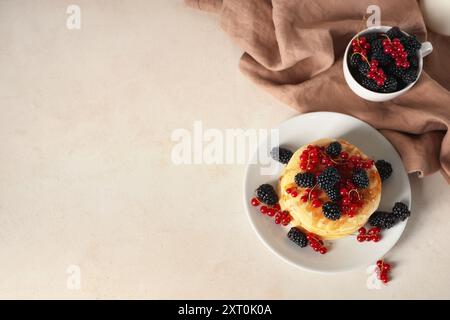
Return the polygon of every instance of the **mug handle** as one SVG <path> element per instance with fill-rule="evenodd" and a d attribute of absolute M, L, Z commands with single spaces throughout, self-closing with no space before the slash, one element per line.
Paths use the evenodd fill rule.
<path fill-rule="evenodd" d="M 428 55 L 433 51 L 433 47 L 431 43 L 427 41 L 425 42 L 423 42 L 421 47 L 420 50 L 420 51 L 422 58 Z"/>

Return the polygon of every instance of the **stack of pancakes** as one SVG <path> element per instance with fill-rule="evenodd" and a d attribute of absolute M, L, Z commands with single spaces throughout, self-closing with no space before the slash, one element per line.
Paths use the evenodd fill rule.
<path fill-rule="evenodd" d="M 288 211 L 293 219 L 291 223 L 295 226 L 299 227 L 308 232 L 314 233 L 324 239 L 330 240 L 344 237 L 353 233 L 361 227 L 365 225 L 371 214 L 376 211 L 379 205 L 381 197 L 381 178 L 375 166 L 366 170 L 370 181 L 368 188 L 359 191 L 360 195 L 364 201 L 364 205 L 359 209 L 357 214 L 353 218 L 343 214 L 339 219 L 335 221 L 328 219 L 323 215 L 321 207 L 317 208 L 312 207 L 311 202 L 303 202 L 297 197 L 293 197 L 286 192 L 287 188 L 298 187 L 294 180 L 295 175 L 300 172 L 300 156 L 307 147 L 307 144 L 295 152 L 281 174 L 278 185 L 279 203 L 282 209 Z M 342 146 L 342 151 L 348 152 L 349 156 L 358 156 L 365 160 L 369 158 L 355 146 L 344 140 L 337 140 Z M 331 139 L 322 139 L 309 144 L 325 147 L 335 140 Z M 321 191 L 319 199 L 322 203 L 329 201 L 328 196 Z M 302 187 L 300 190 L 299 194 L 303 193 Z"/>

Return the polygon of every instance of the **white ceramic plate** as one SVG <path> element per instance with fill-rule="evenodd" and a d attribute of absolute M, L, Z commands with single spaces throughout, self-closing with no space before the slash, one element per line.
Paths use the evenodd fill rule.
<path fill-rule="evenodd" d="M 366 267 L 374 263 L 391 249 L 399 239 L 406 225 L 406 221 L 397 224 L 391 229 L 382 231 L 382 239 L 379 243 L 369 242 L 358 243 L 353 236 L 328 242 L 330 246 L 328 254 L 322 255 L 314 251 L 309 246 L 302 249 L 287 239 L 286 235 L 290 227 L 283 227 L 274 223 L 273 218 L 260 214 L 258 209 L 251 206 L 250 201 L 257 187 L 264 183 L 270 183 L 275 187 L 283 165 L 278 165 L 278 172 L 272 175 L 261 175 L 261 166 L 266 166 L 270 158 L 269 154 L 258 155 L 258 149 L 247 167 L 244 183 L 244 201 L 250 221 L 260 239 L 271 251 L 284 260 L 305 270 L 330 273 L 346 271 L 360 267 Z M 322 138 L 342 138 L 356 145 L 367 155 L 376 160 L 383 159 L 391 163 L 394 171 L 391 177 L 383 183 L 381 201 L 379 210 L 390 211 L 395 201 L 402 201 L 410 207 L 411 201 L 411 191 L 408 177 L 401 160 L 398 154 L 391 144 L 375 129 L 368 124 L 351 116 L 330 112 L 317 112 L 300 115 L 282 123 L 279 127 L 279 144 L 294 151 L 303 145 Z M 258 148 L 267 145 L 267 141 L 262 141 Z"/>

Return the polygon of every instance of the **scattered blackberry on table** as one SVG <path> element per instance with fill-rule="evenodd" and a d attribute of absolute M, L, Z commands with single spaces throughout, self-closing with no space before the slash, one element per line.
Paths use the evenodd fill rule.
<path fill-rule="evenodd" d="M 352 180 L 356 187 L 361 188 L 367 188 L 369 185 L 369 178 L 365 169 L 357 168 L 353 170 L 352 175 Z"/>
<path fill-rule="evenodd" d="M 269 184 L 263 184 L 257 188 L 256 193 L 257 198 L 262 202 L 268 205 L 275 205 L 278 201 L 278 196 L 276 192 L 273 187 Z"/>
<path fill-rule="evenodd" d="M 283 164 L 287 164 L 291 158 L 293 154 L 292 151 L 289 150 L 284 148 L 279 147 L 275 147 L 271 150 L 270 155 L 274 160 L 278 161 Z"/>
<path fill-rule="evenodd" d="M 410 216 L 410 212 L 407 205 L 401 202 L 396 202 L 393 208 L 393 213 L 396 218 L 400 221 L 404 221 L 405 220 Z"/>
<path fill-rule="evenodd" d="M 386 32 L 387 36 L 391 39 L 398 38 L 401 40 L 405 37 L 405 34 L 401 31 L 399 27 L 395 26 L 394 26 Z"/>
<path fill-rule="evenodd" d="M 375 162 L 375 165 L 380 175 L 382 181 L 384 181 L 388 179 L 391 175 L 393 171 L 392 166 L 390 163 L 384 160 L 379 160 Z"/>
<path fill-rule="evenodd" d="M 379 91 L 385 93 L 395 92 L 397 90 L 398 84 L 397 79 L 396 81 L 395 77 L 387 77 L 385 81 L 384 85 L 379 88 Z"/>
<path fill-rule="evenodd" d="M 342 147 L 340 143 L 336 141 L 332 142 L 327 146 L 327 147 L 325 151 L 328 156 L 334 157 L 338 156 L 341 152 L 342 151 Z"/>
<path fill-rule="evenodd" d="M 335 202 L 340 200 L 341 198 L 339 191 L 339 189 L 335 186 L 329 188 L 325 190 L 324 190 L 327 195 L 330 199 L 330 200 Z"/>
<path fill-rule="evenodd" d="M 314 174 L 310 173 L 298 173 L 295 177 L 294 179 L 296 184 L 300 187 L 306 188 L 310 188 L 314 187 L 315 183 L 315 178 Z"/>
<path fill-rule="evenodd" d="M 341 177 L 339 172 L 337 168 L 333 167 L 328 167 L 317 177 L 317 182 L 319 186 L 322 190 L 326 190 L 334 186 L 339 181 Z"/>
<path fill-rule="evenodd" d="M 334 202 L 330 201 L 323 204 L 322 209 L 322 211 L 324 215 L 327 219 L 334 220 L 338 220 L 341 216 L 341 210 L 338 204 Z"/>
<path fill-rule="evenodd" d="M 396 224 L 398 220 L 394 214 L 392 213 L 380 211 L 377 211 L 371 215 L 368 221 L 371 226 L 377 227 L 381 229 L 389 229 L 392 227 Z"/>
<path fill-rule="evenodd" d="M 302 248 L 307 246 L 308 242 L 307 237 L 304 233 L 297 228 L 296 227 L 292 227 L 288 233 L 287 236 L 289 239 Z"/>

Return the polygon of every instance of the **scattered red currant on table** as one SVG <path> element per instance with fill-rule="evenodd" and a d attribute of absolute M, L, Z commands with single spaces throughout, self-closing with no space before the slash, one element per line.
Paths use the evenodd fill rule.
<path fill-rule="evenodd" d="M 387 283 L 390 281 L 389 274 L 389 273 L 391 270 L 391 265 L 383 260 L 378 260 L 376 264 L 378 269 L 377 271 L 378 277 L 382 282 L 386 284 Z"/>

